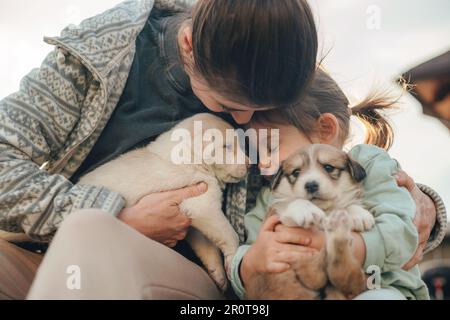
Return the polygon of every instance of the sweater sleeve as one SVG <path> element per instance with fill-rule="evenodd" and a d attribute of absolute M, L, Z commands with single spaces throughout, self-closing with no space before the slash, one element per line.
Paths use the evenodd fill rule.
<path fill-rule="evenodd" d="M 366 247 L 366 257 L 364 267 L 365 271 L 370 265 L 376 265 L 384 272 L 392 271 L 401 268 L 414 254 L 418 244 L 418 234 L 413 222 L 415 214 L 415 203 L 406 188 L 398 187 L 394 174 L 400 169 L 398 163 L 389 156 L 387 152 L 375 146 L 359 145 L 351 150 L 350 155 L 365 168 L 367 176 L 364 182 L 365 191 L 364 200 L 365 205 L 374 216 L 376 223 L 374 228 L 362 234 Z"/>
<path fill-rule="evenodd" d="M 436 222 L 424 251 L 424 253 L 428 253 L 438 247 L 441 243 L 446 235 L 447 227 L 447 218 L 446 209 L 443 201 L 437 192 L 431 188 L 425 185 L 421 184 L 417 184 L 420 190 L 427 195 L 432 199 L 435 205 L 436 209 Z"/>
<path fill-rule="evenodd" d="M 63 57 L 58 48 L 47 56 L 39 69 L 34 70 L 22 79 L 19 91 L 0 101 L 0 229 L 17 233 L 25 232 L 32 240 L 49 241 L 63 220 L 74 210 L 86 208 L 98 208 L 116 215 L 123 207 L 125 202 L 119 194 L 101 187 L 74 185 L 62 175 L 52 175 L 40 168 L 46 162 L 50 160 L 63 149 L 65 142 L 80 118 L 86 93 L 94 86 L 88 70 L 75 58 L 71 56 Z"/>
<path fill-rule="evenodd" d="M 260 228 L 265 218 L 270 200 L 270 188 L 263 188 L 258 195 L 255 207 L 244 216 L 244 221 L 247 237 L 245 243 L 239 247 L 232 261 L 231 268 L 231 280 L 232 287 L 235 293 L 240 299 L 244 299 L 245 295 L 245 289 L 240 277 L 240 266 L 243 258 L 248 250 L 257 238 Z"/>

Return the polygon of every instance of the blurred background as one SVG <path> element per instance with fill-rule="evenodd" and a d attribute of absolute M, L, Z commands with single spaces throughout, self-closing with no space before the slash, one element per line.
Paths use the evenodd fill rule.
<path fill-rule="evenodd" d="M 395 81 L 404 73 L 421 64 L 450 50 L 450 0 L 395 0 L 310 0 L 319 29 L 320 50 L 319 58 L 324 58 L 323 64 L 351 99 L 356 102 L 374 88 L 391 89 L 402 93 Z M 53 36 L 68 24 L 77 24 L 83 19 L 101 12 L 122 1 L 119 0 L 103 0 L 99 1 L 85 0 L 16 0 L 0 2 L 0 71 L 0 99 L 17 90 L 21 78 L 33 68 L 37 67 L 52 47 L 42 41 L 44 35 Z M 443 197 L 446 207 L 450 208 L 450 127 L 435 117 L 424 115 L 422 104 L 410 94 L 405 94 L 401 100 L 401 108 L 391 116 L 396 135 L 391 154 L 416 181 L 429 185 Z M 428 255 L 422 266 L 423 271 L 436 270 L 435 266 L 444 266 L 450 258 L 449 244 L 445 243 L 441 248 Z M 449 288 L 450 283 L 445 284 L 445 277 L 432 273 L 431 280 L 433 295 L 443 297 L 443 287 Z M 360 141 L 360 129 L 356 127 L 354 131 L 354 142 Z M 450 55 L 443 56 L 443 65 L 450 65 Z M 450 116 L 450 109 L 441 106 L 444 115 Z M 443 113 L 426 112 L 435 116 Z"/>

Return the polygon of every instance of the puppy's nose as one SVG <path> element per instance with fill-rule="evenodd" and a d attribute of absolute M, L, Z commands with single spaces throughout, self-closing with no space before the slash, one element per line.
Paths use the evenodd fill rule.
<path fill-rule="evenodd" d="M 318 183 L 315 181 L 310 181 L 305 184 L 305 190 L 309 193 L 314 193 L 318 191 L 319 187 Z"/>

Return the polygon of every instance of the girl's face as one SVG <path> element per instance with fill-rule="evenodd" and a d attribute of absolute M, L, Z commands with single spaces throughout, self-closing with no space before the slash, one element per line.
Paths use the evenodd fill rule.
<path fill-rule="evenodd" d="M 302 133 L 294 126 L 290 125 L 276 124 L 276 125 L 265 122 L 255 121 L 250 122 L 250 128 L 257 130 L 264 129 L 268 129 L 267 141 L 259 141 L 258 143 L 260 147 L 267 146 L 266 158 L 262 156 L 264 152 L 260 153 L 258 166 L 260 170 L 278 167 L 280 163 L 296 151 L 309 145 L 315 143 L 319 143 L 318 139 L 313 135 L 309 137 Z M 277 139 L 271 135 L 271 129 L 279 129 L 279 138 Z M 278 151 L 278 160 L 274 155 Z"/>

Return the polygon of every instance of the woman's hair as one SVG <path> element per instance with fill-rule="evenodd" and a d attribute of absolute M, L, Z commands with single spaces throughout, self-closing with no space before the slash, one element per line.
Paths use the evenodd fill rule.
<path fill-rule="evenodd" d="M 314 19 L 310 8 L 306 0 L 199 0 L 192 10 L 192 21 L 193 65 L 188 67 L 216 91 L 235 102 L 246 103 L 256 108 L 270 106 L 282 107 L 291 105 L 298 102 L 315 69 L 318 43 Z"/>
<path fill-rule="evenodd" d="M 281 122 L 291 124 L 307 135 L 313 133 L 316 129 L 317 121 L 323 113 L 328 113 L 333 114 L 337 119 L 339 123 L 341 134 L 340 138 L 343 143 L 349 135 L 350 127 L 350 119 L 351 115 L 355 116 L 362 122 L 366 129 L 365 143 L 375 145 L 387 150 L 392 146 L 394 134 L 393 130 L 387 119 L 383 117 L 380 111 L 393 108 L 397 102 L 399 98 L 394 99 L 387 94 L 381 93 L 375 93 L 371 94 L 355 106 L 351 107 L 348 99 L 335 81 L 323 70 L 319 68 L 316 72 L 313 80 L 311 84 L 307 89 L 303 98 L 300 103 L 280 111 L 272 111 L 258 112 L 256 115 L 256 120 L 260 119 L 273 122 L 273 119 L 281 119 Z"/>

